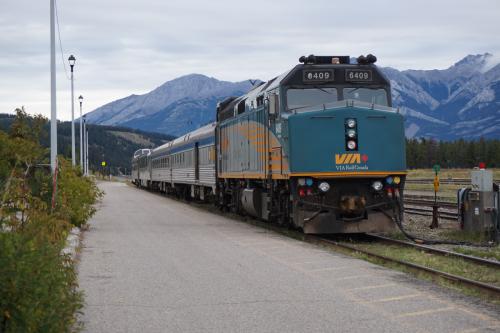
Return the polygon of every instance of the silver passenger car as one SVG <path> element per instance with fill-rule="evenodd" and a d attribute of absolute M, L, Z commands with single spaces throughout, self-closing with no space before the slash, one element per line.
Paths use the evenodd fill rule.
<path fill-rule="evenodd" d="M 148 157 L 151 167 L 151 188 L 166 192 L 175 192 L 184 196 L 188 197 L 204 199 L 206 195 L 215 193 L 216 180 L 215 175 L 215 123 L 212 123 L 196 130 L 154 149 Z"/>

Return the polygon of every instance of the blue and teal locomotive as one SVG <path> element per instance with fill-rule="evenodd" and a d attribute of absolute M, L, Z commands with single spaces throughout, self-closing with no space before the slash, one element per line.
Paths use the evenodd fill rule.
<path fill-rule="evenodd" d="M 351 63 L 348 56 L 311 56 L 299 58 L 300 64 L 289 71 L 256 87 L 243 96 L 228 98 L 218 104 L 216 122 L 200 130 L 213 138 L 209 150 L 213 155 L 213 182 L 202 184 L 196 178 L 200 160 L 199 143 L 189 139 L 190 134 L 176 140 L 183 144 L 190 163 L 184 173 L 192 174 L 191 181 L 181 183 L 172 178 L 147 180 L 148 186 L 165 191 L 181 192 L 192 197 L 212 198 L 221 207 L 240 213 L 245 213 L 262 219 L 300 228 L 306 233 L 352 233 L 386 231 L 395 227 L 394 220 L 401 218 L 403 191 L 406 172 L 403 116 L 392 107 L 390 83 L 374 64 L 377 59 L 371 55 L 358 57 L 356 63 Z M 158 150 L 168 155 L 168 149 L 159 146 Z M 149 166 L 152 176 L 155 168 Z M 154 149 L 150 156 L 156 156 Z"/>

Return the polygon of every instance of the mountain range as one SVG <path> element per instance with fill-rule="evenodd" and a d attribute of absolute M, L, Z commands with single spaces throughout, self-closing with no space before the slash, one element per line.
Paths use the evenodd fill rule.
<path fill-rule="evenodd" d="M 432 138 L 440 140 L 491 138 L 500 138 L 500 64 L 494 62 L 494 58 L 490 53 L 475 55 L 469 55 L 448 68 L 443 70 L 406 70 L 402 71 L 388 67 L 381 68 L 392 84 L 393 103 L 405 117 L 405 133 L 408 138 L 421 137 Z M 87 114 L 88 121 L 97 124 L 129 127 L 179 136 L 215 119 L 215 111 L 217 102 L 229 96 L 236 96 L 246 93 L 252 86 L 250 81 L 234 82 L 221 81 L 199 74 L 190 74 L 167 82 L 147 94 L 141 95 L 132 95 L 107 104 Z"/>

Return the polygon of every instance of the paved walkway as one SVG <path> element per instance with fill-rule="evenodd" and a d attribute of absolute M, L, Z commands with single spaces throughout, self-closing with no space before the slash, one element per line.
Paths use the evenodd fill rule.
<path fill-rule="evenodd" d="M 85 233 L 79 269 L 80 284 L 86 295 L 86 305 L 83 318 L 87 332 L 371 332 L 489 332 L 500 331 L 499 313 L 480 304 L 472 304 L 470 299 L 455 295 L 431 284 L 417 281 L 404 274 L 379 267 L 366 262 L 341 255 L 240 222 L 231 220 L 173 200 L 119 183 L 100 183 L 106 194 L 100 209 L 90 224 L 90 230 Z"/>

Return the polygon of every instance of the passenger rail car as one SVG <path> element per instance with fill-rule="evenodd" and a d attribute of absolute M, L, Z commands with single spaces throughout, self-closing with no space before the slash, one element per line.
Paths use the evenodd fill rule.
<path fill-rule="evenodd" d="M 152 151 L 147 157 L 152 167 L 149 178 L 136 180 L 136 184 L 144 184 L 163 191 L 172 190 L 193 197 L 205 198 L 208 194 L 222 207 L 238 212 L 243 212 L 265 220 L 274 221 L 300 228 L 306 233 L 342 233 L 386 231 L 395 228 L 394 220 L 402 217 L 402 198 L 406 173 L 403 116 L 392 107 L 390 83 L 374 64 L 376 59 L 373 55 L 361 56 L 353 64 L 347 56 L 310 57 L 299 58 L 300 64 L 284 74 L 258 86 L 243 96 L 228 98 L 218 104 L 215 123 L 202 128 Z M 207 180 L 202 180 L 200 174 L 207 172 Z M 138 172 L 139 178 L 148 174 Z M 185 157 L 174 157 L 181 153 Z"/>
<path fill-rule="evenodd" d="M 208 196 L 213 196 L 215 192 L 216 181 L 215 178 L 215 145 L 214 141 L 215 137 L 215 124 L 212 123 L 154 149 L 148 155 L 149 176 L 147 173 L 147 180 L 140 179 L 135 181 L 136 184 L 142 184 L 146 183 L 149 188 L 167 193 L 176 193 L 181 195 L 186 198 L 198 198 L 203 200 Z"/>

